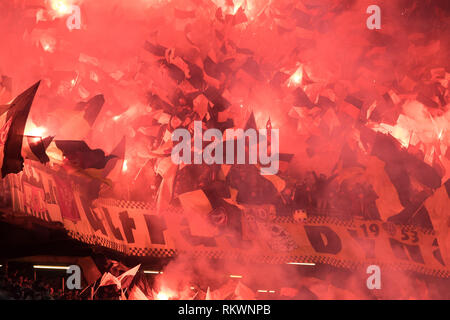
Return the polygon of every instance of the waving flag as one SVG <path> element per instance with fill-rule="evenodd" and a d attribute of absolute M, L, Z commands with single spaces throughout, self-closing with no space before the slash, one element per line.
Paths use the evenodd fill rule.
<path fill-rule="evenodd" d="M 235 291 L 234 293 L 236 297 L 236 300 L 255 300 L 255 295 L 253 291 L 249 288 L 243 284 L 239 281 L 235 289 Z"/>
<path fill-rule="evenodd" d="M 68 113 L 66 110 L 64 115 L 60 115 L 63 116 L 68 117 L 66 121 L 61 128 L 58 135 L 63 138 L 79 139 L 83 139 L 87 136 L 90 131 L 100 112 L 105 102 L 104 96 L 100 94 L 95 96 L 86 102 L 81 102 L 77 104 L 75 111 L 72 111 L 72 114 Z"/>
<path fill-rule="evenodd" d="M 110 186 L 112 183 L 109 179 L 105 178 L 104 171 L 108 161 L 117 157 L 114 155 L 110 155 L 106 156 L 104 151 L 100 149 L 92 149 L 87 145 L 85 141 L 73 140 L 55 140 L 50 143 L 46 152 L 49 157 L 52 164 L 56 164 L 62 166 L 66 171 L 68 173 L 74 176 L 82 177 L 105 183 Z"/>
<path fill-rule="evenodd" d="M 153 299 L 152 292 L 152 290 L 143 271 L 139 270 L 137 274 L 135 276 L 132 282 L 128 288 L 128 300 L 148 300 Z"/>
<path fill-rule="evenodd" d="M 24 131 L 29 112 L 36 93 L 40 83 L 39 81 L 14 99 L 7 111 L 3 113 L 0 117 L 0 162 L 2 165 L 2 177 L 5 177 L 9 173 L 17 173 L 22 171 L 24 159 L 22 156 L 22 148 Z"/>
<path fill-rule="evenodd" d="M 143 292 L 138 286 L 133 286 L 133 287 L 130 291 L 129 295 L 128 296 L 128 300 L 150 300 Z"/>
<path fill-rule="evenodd" d="M 119 289 L 121 288 L 121 284 L 117 277 L 108 272 L 107 272 L 105 273 L 104 273 L 96 290 L 97 292 L 98 288 L 99 288 L 103 286 L 116 285 Z"/>
<path fill-rule="evenodd" d="M 92 149 L 87 145 L 85 141 L 71 140 L 55 140 L 55 143 L 58 149 L 60 149 L 68 161 L 73 165 L 83 169 L 93 168 L 98 169 L 103 169 L 106 165 L 109 160 L 116 157 L 115 155 L 110 155 L 106 156 L 104 151 L 100 149 Z"/>
<path fill-rule="evenodd" d="M 117 278 L 120 282 L 122 290 L 123 289 L 128 288 L 131 284 L 134 278 L 139 270 L 141 263 L 133 268 L 130 269 L 123 273 L 119 276 Z"/>
<path fill-rule="evenodd" d="M 23 137 L 22 152 L 22 156 L 27 159 L 38 161 L 45 164 L 50 161 L 49 157 L 46 153 L 46 149 L 50 143 L 53 137 L 48 137 L 44 139 L 38 136 L 29 136 L 27 135 Z"/>
<path fill-rule="evenodd" d="M 97 289 L 103 286 L 115 285 L 119 289 L 124 289 L 129 287 L 137 273 L 138 272 L 141 265 L 140 264 L 135 267 L 126 271 L 120 275 L 121 276 L 116 277 L 112 274 L 109 272 L 104 273 L 97 288 Z"/>
<path fill-rule="evenodd" d="M 112 159 L 105 165 L 105 167 L 103 172 L 103 176 L 106 177 L 110 175 L 110 174 L 116 178 L 121 174 L 124 161 L 125 157 L 126 144 L 126 140 L 125 136 L 124 136 L 119 143 L 113 150 L 110 154 L 116 157 Z"/>

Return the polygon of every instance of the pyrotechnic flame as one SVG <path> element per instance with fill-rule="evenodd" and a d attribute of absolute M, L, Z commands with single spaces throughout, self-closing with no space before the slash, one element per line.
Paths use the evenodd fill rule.
<path fill-rule="evenodd" d="M 177 297 L 177 293 L 165 287 L 164 287 L 156 294 L 155 299 L 156 300 L 169 300 L 173 298 Z"/>
<path fill-rule="evenodd" d="M 25 135 L 31 136 L 42 137 L 47 131 L 48 130 L 44 127 L 39 127 L 35 125 L 31 122 L 29 122 L 29 126 L 28 124 L 25 131 Z"/>
<path fill-rule="evenodd" d="M 59 16 L 70 14 L 72 10 L 72 1 L 66 0 L 50 0 L 50 5 L 52 10 Z"/>
<path fill-rule="evenodd" d="M 159 292 L 156 297 L 156 300 L 169 300 L 169 296 L 165 293 L 163 292 Z"/>

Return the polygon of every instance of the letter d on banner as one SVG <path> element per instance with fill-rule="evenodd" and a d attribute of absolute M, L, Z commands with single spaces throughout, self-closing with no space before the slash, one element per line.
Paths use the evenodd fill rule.
<path fill-rule="evenodd" d="M 374 289 L 381 289 L 381 271 L 379 266 L 375 265 L 370 265 L 369 267 L 368 265 L 366 272 L 367 274 L 371 274 L 368 278 L 366 284 L 367 284 L 367 288 L 371 290 Z"/>

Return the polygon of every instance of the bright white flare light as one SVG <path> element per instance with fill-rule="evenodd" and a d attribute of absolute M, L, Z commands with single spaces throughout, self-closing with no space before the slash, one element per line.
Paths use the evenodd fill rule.
<path fill-rule="evenodd" d="M 40 136 L 42 137 L 45 133 L 47 131 L 46 128 L 42 127 L 35 127 L 35 128 L 31 130 L 28 134 L 28 135 L 33 136 Z"/>
<path fill-rule="evenodd" d="M 72 4 L 67 0 L 51 0 L 50 3 L 51 9 L 55 11 L 59 16 L 70 14 L 72 10 L 71 6 Z"/>
<path fill-rule="evenodd" d="M 161 291 L 161 292 L 158 293 L 156 297 L 156 300 L 169 300 L 169 296 L 165 293 Z"/>

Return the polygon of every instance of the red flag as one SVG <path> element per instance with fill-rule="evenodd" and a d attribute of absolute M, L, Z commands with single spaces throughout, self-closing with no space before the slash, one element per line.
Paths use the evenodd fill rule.
<path fill-rule="evenodd" d="M 126 137 L 124 136 L 118 144 L 113 150 L 110 154 L 116 157 L 107 162 L 107 164 L 106 164 L 103 172 L 103 176 L 106 177 L 119 165 L 118 167 L 119 169 L 119 173 L 123 172 L 122 171 L 123 163 L 125 158 L 126 142 Z"/>
<path fill-rule="evenodd" d="M 57 175 L 53 175 L 54 179 L 57 189 L 56 187 L 57 192 L 56 193 L 57 199 L 60 209 L 61 215 L 63 219 L 67 219 L 73 221 L 77 221 L 81 220 L 79 212 L 75 202 L 75 200 L 72 188 L 70 184 L 70 180 L 61 178 Z"/>

